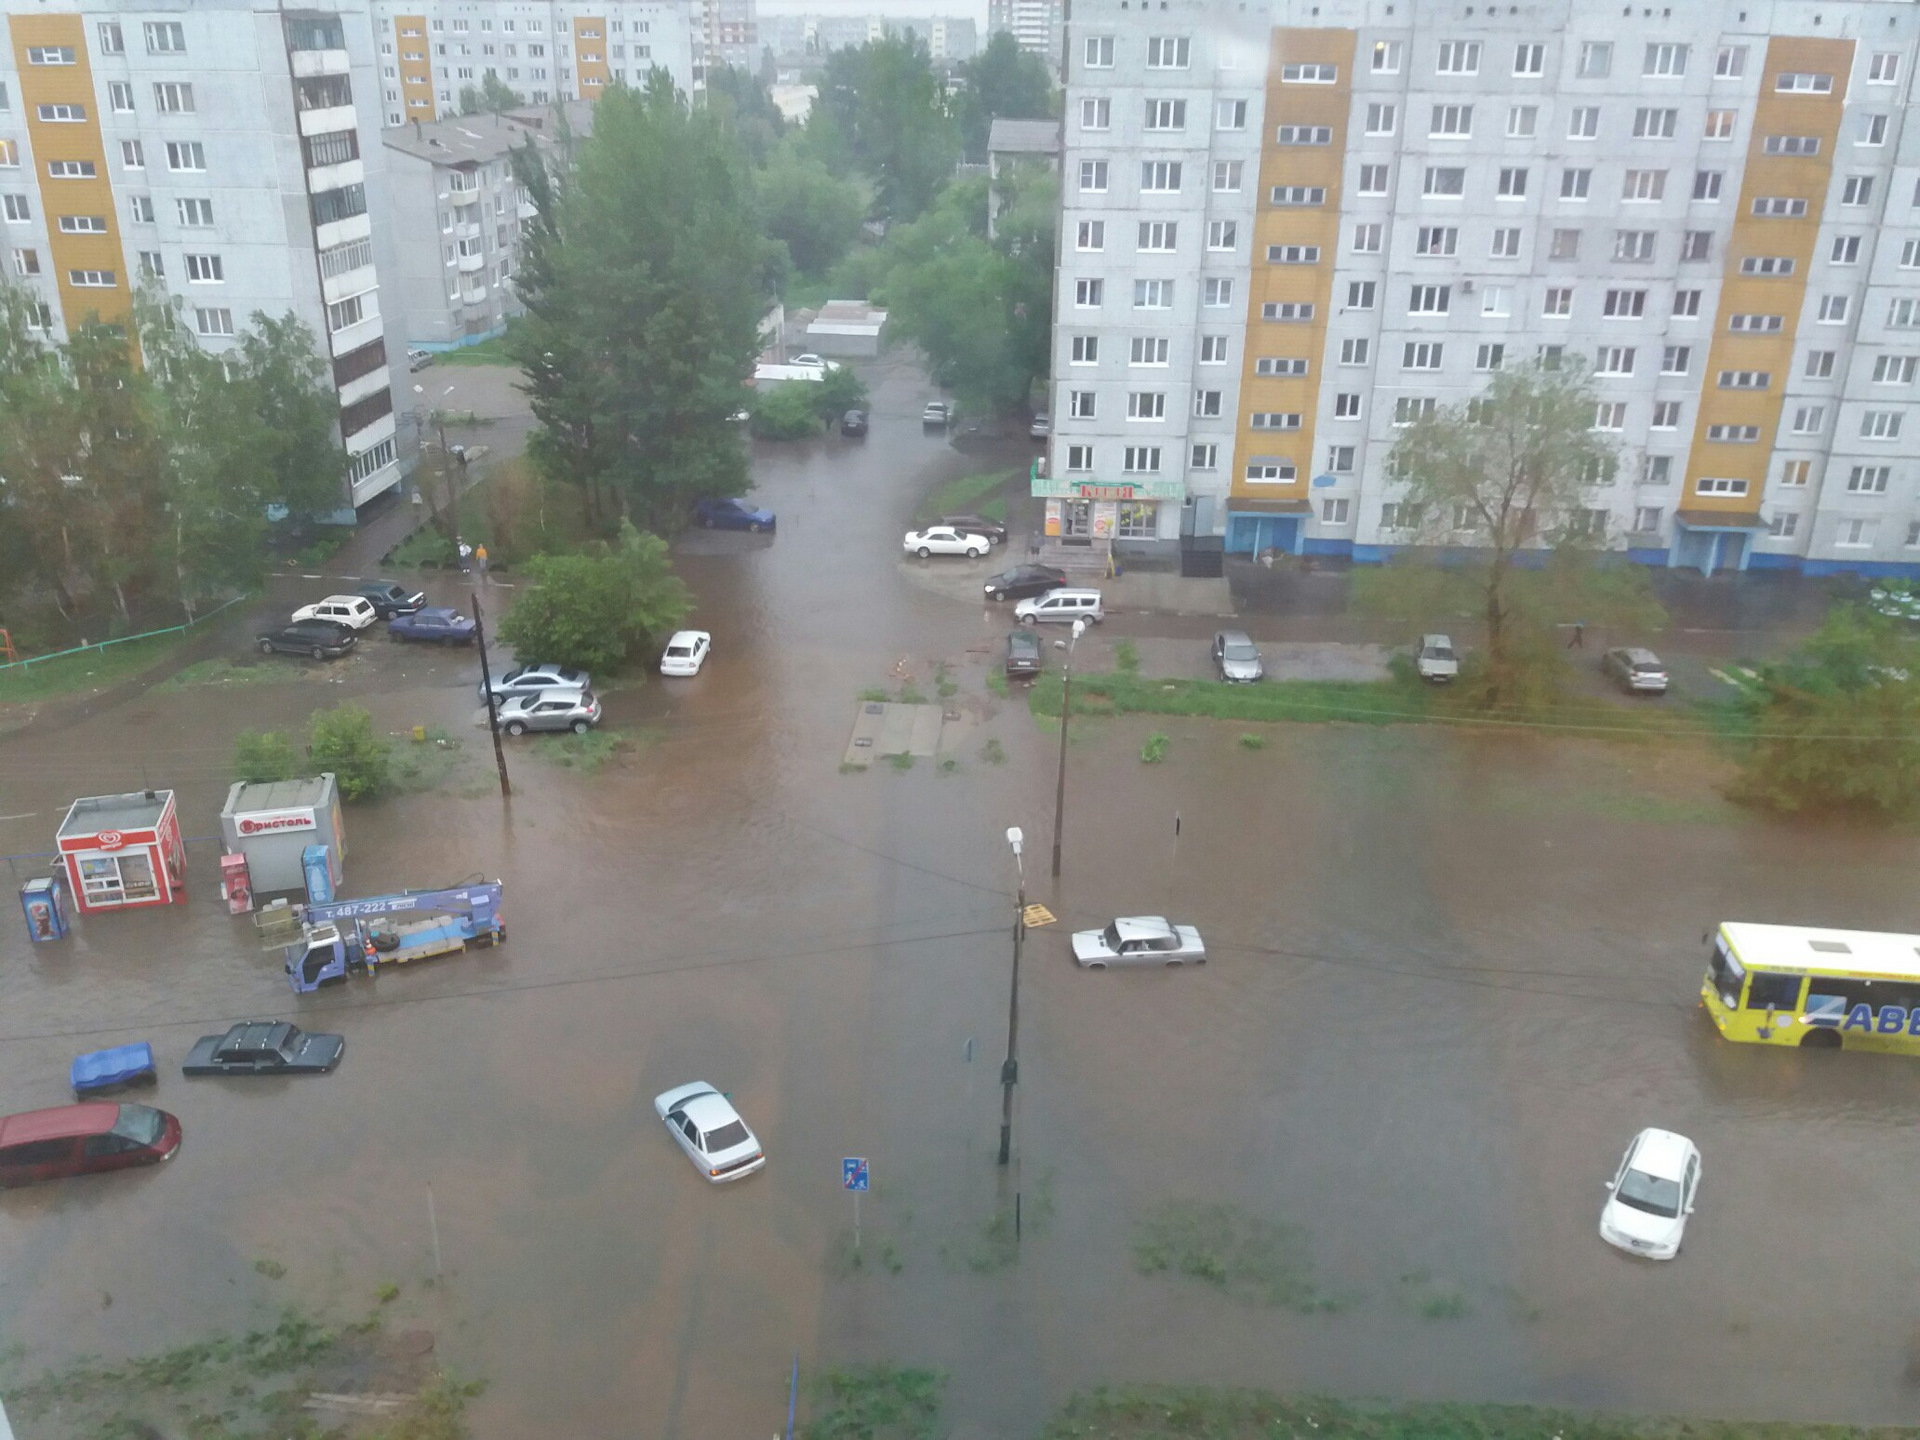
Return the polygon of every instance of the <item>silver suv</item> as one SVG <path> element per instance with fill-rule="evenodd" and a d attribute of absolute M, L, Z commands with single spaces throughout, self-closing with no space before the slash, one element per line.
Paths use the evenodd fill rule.
<path fill-rule="evenodd" d="M 517 695 L 499 703 L 497 723 L 508 735 L 517 736 L 532 732 L 571 731 L 576 734 L 584 734 L 599 722 L 602 713 L 600 703 L 590 690 L 555 690 L 540 694 Z"/>

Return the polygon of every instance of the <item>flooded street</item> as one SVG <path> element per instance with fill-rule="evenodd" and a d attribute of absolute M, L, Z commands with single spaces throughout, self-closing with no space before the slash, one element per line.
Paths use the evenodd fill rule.
<path fill-rule="evenodd" d="M 774 1434 L 785 1416 L 789 1367 L 883 1358 L 946 1369 L 960 1436 L 1022 1437 L 1076 1387 L 1144 1379 L 1878 1423 L 1908 1418 L 1920 1261 L 1907 1233 L 1919 1163 L 1920 1067 L 1899 1058 L 1724 1045 L 1696 1006 L 1708 929 L 1725 918 L 1914 930 L 1915 836 L 1753 822 L 1717 798 L 1718 762 L 1692 750 L 1407 727 L 1272 727 L 1252 750 L 1232 723 L 1091 719 L 1071 739 L 1063 878 L 1047 879 L 1057 732 L 985 685 L 1009 618 L 912 582 L 908 563 L 995 570 L 1003 560 L 902 562 L 898 538 L 930 483 L 991 466 L 920 431 L 926 386 L 903 368 L 876 383 L 872 437 L 757 450 L 758 500 L 779 513 L 777 537 L 692 533 L 675 547 L 715 655 L 698 679 L 612 689 L 607 720 L 638 735 L 634 751 L 594 774 L 509 743 L 516 795 L 503 809 L 473 714 L 478 661 L 371 641 L 360 656 L 280 684 L 177 688 L 0 737 L 0 854 L 43 852 L 74 795 L 171 786 L 188 837 L 213 837 L 240 729 L 298 728 L 312 708 L 356 698 L 387 732 L 437 724 L 466 739 L 456 775 L 437 791 L 347 810 L 346 894 L 503 878 L 509 943 L 301 998 L 216 897 L 216 843 L 189 844 L 189 905 L 85 920 L 64 946 L 29 946 L 18 921 L 0 926 L 0 1098 L 8 1112 L 62 1103 L 74 1053 L 149 1038 L 186 1144 L 167 1167 L 0 1194 L 0 1338 L 43 1359 L 149 1351 L 300 1305 L 355 1317 L 391 1282 L 430 1292 L 446 1362 L 489 1386 L 471 1411 L 477 1436 L 688 1440 Z M 1303 1314 L 1135 1268 L 1145 1218 L 1213 1203 L 1279 1223 L 1330 1308 Z M 1682 1130 L 1705 1154 L 1701 1201 L 1676 1264 L 1636 1264 L 1597 1238 L 1602 1189 L 1630 1136 L 1648 1124 Z M 859 692 L 911 680 L 933 698 L 938 660 L 952 666 L 958 765 L 840 771 Z M 177 1064 L 195 1037 L 264 1014 L 347 1035 L 346 1059 L 324 1080 L 183 1081 Z M 695 1078 L 727 1090 L 770 1154 L 762 1175 L 713 1189 L 675 1151 L 650 1107 L 654 1094 Z M 1178 972 L 1077 972 L 1065 932 L 1159 911 L 1203 929 L 1212 963 Z M 1004 829 L 1025 828 L 1028 893 L 1061 920 L 1027 935 L 1013 1168 L 994 1165 L 1016 875 Z M 858 1261 L 840 1159 L 870 1159 Z M 1015 1251 L 995 1218 L 1019 1193 L 1024 1234 Z M 1163 764 L 1138 760 L 1153 729 L 1170 737 Z"/>

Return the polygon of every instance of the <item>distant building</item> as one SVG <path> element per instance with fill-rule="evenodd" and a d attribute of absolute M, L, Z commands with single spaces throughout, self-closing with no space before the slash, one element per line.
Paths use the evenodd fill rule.
<path fill-rule="evenodd" d="M 988 34 L 1005 31 L 1013 34 L 1023 50 L 1041 57 L 1055 76 L 1060 73 L 1065 13 L 1064 0 L 988 0 Z"/>
<path fill-rule="evenodd" d="M 789 15 L 765 17 L 760 24 L 760 35 L 782 67 L 817 67 L 832 50 L 857 47 L 889 35 L 910 35 L 925 43 L 935 64 L 953 64 L 972 58 L 978 51 L 977 23 L 971 17 L 941 16 L 904 18 L 874 14 L 870 15 Z"/>
<path fill-rule="evenodd" d="M 1011 171 L 1024 166 L 1042 166 L 1058 174 L 1062 146 L 1060 121 L 994 118 L 991 123 L 988 147 L 988 174 L 996 182 Z M 996 220 L 1003 206 L 1003 199 L 996 184 L 989 202 L 989 239 L 994 235 Z"/>
<path fill-rule="evenodd" d="M 755 0 L 701 0 L 701 22 L 705 65 L 724 64 L 749 70 L 757 69 L 761 56 L 761 42 L 757 20 Z"/>

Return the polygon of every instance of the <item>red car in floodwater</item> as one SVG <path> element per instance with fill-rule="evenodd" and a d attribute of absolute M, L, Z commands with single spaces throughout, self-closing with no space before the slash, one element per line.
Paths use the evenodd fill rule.
<path fill-rule="evenodd" d="M 21 1113 L 0 1119 L 0 1188 L 155 1163 L 171 1158 L 181 1144 L 182 1130 L 178 1118 L 167 1112 L 140 1104 L 95 1101 Z"/>

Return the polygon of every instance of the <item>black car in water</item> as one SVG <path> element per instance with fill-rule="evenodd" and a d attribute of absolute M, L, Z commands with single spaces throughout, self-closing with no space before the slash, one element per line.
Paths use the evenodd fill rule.
<path fill-rule="evenodd" d="M 287 1022 L 255 1021 L 236 1024 L 222 1035 L 203 1036 L 193 1047 L 182 1067 L 186 1076 L 280 1074 L 324 1074 L 333 1071 L 344 1050 L 344 1037 L 332 1034 L 310 1034 Z"/>
<path fill-rule="evenodd" d="M 857 409 L 850 409 L 843 414 L 840 424 L 841 433 L 845 436 L 866 436 L 869 428 L 869 418 L 867 410 Z"/>
<path fill-rule="evenodd" d="M 330 620 L 310 619 L 295 621 L 278 629 L 259 633 L 256 638 L 259 650 L 264 654 L 280 653 L 306 655 L 314 659 L 336 658 L 348 654 L 356 644 L 356 636 L 350 628 Z"/>
<path fill-rule="evenodd" d="M 1031 628 L 1013 630 L 1006 639 L 1005 673 L 1009 679 L 1031 680 L 1039 675 L 1043 667 L 1043 654 L 1040 640 Z"/>
<path fill-rule="evenodd" d="M 426 604 L 426 595 L 394 581 L 379 579 L 361 584 L 353 593 L 369 601 L 380 620 L 389 620 L 399 615 L 413 614 Z"/>
<path fill-rule="evenodd" d="M 1016 566 L 989 577 L 984 583 L 985 598 L 991 601 L 1027 598 L 1044 594 L 1048 591 L 1069 584 L 1066 572 L 1056 567 L 1030 563 Z"/>

